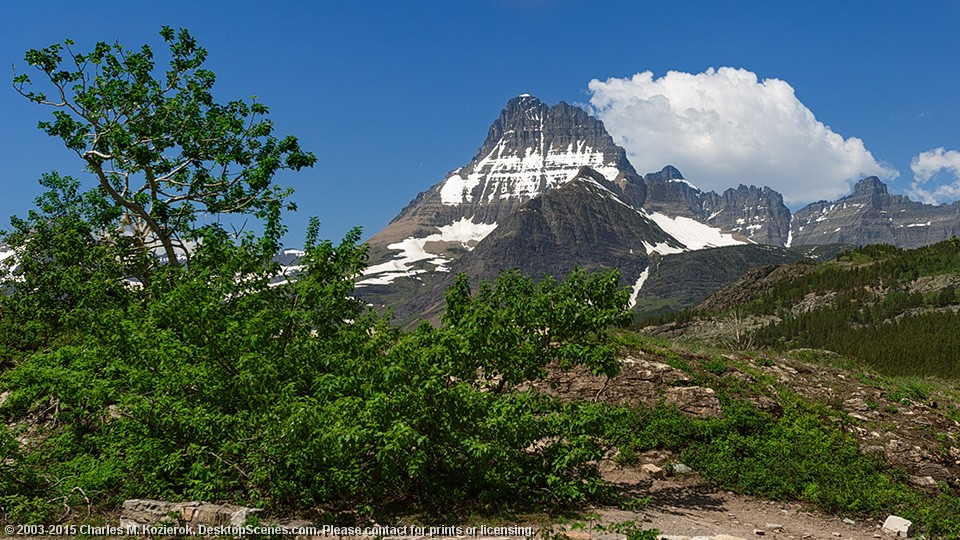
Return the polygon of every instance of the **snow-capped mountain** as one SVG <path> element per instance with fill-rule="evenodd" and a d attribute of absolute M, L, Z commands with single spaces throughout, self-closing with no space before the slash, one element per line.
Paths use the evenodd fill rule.
<path fill-rule="evenodd" d="M 442 181 L 421 193 L 385 228 L 368 241 L 372 248 L 371 264 L 358 286 L 386 285 L 401 277 L 408 277 L 429 272 L 443 272 L 458 255 L 470 250 L 497 227 L 499 222 L 528 201 L 547 191 L 560 187 L 576 176 L 582 167 L 590 167 L 619 188 L 623 197 L 638 208 L 644 199 L 643 181 L 627 160 L 623 149 L 615 145 L 601 122 L 581 109 L 562 102 L 552 107 L 529 95 L 523 95 L 510 100 L 490 129 L 484 143 L 470 162 L 448 174 Z"/>
<path fill-rule="evenodd" d="M 695 249 L 753 243 L 745 237 L 724 232 L 695 215 L 645 207 L 646 185 L 626 158 L 625 151 L 614 143 L 601 122 L 581 109 L 562 102 L 551 107 L 529 95 L 510 99 L 473 159 L 415 198 L 386 228 L 370 238 L 371 264 L 357 282 L 360 293 L 375 303 L 396 303 L 397 297 L 425 296 L 416 303 L 433 302 L 437 295 L 425 294 L 425 289 L 442 289 L 450 281 L 449 273 L 465 272 L 475 277 L 493 277 L 502 270 L 517 267 L 530 275 L 562 275 L 576 267 L 619 267 L 626 283 L 636 284 L 647 267 L 651 254 L 665 255 Z"/>
<path fill-rule="evenodd" d="M 616 204 L 632 211 L 635 218 L 650 221 L 649 234 L 637 240 L 635 252 L 645 255 L 653 251 L 663 253 L 750 242 L 746 239 L 722 234 L 719 228 L 709 226 L 698 217 L 643 209 L 647 197 L 645 184 L 627 159 L 624 149 L 615 144 L 601 122 L 580 108 L 561 102 L 551 107 L 530 95 L 521 95 L 509 101 L 489 130 L 486 139 L 472 160 L 418 196 L 384 229 L 368 240 L 372 250 L 371 264 L 358 283 L 359 287 L 388 286 L 398 279 L 448 271 L 455 260 L 479 245 L 505 221 L 533 200 L 564 187 L 576 177 L 593 179 L 596 186 L 609 196 L 605 204 Z"/>

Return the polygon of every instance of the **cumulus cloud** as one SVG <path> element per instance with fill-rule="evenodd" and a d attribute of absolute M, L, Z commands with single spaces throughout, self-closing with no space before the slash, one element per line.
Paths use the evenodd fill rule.
<path fill-rule="evenodd" d="M 912 159 L 911 168 L 914 177 L 909 194 L 928 204 L 938 204 L 960 199 L 960 152 L 955 150 L 945 151 L 942 146 L 919 154 Z M 944 183 L 931 189 L 923 186 L 941 172 L 953 177 L 953 183 Z"/>
<path fill-rule="evenodd" d="M 852 182 L 873 174 L 889 181 L 899 175 L 897 171 L 877 161 L 857 137 L 844 138 L 816 119 L 813 113 L 795 97 L 794 89 L 784 81 L 775 78 L 759 81 L 756 74 L 747 70 L 722 67 L 695 74 L 672 71 L 657 79 L 648 70 L 628 78 L 611 78 L 605 81 L 594 80 L 589 83 L 592 111 L 602 120 L 616 141 L 627 150 L 630 160 L 641 174 L 658 170 L 668 164 L 674 165 L 690 180 L 703 189 L 721 191 L 741 183 L 770 186 L 781 192 L 787 204 L 799 204 L 821 199 L 830 199 L 849 194 Z"/>

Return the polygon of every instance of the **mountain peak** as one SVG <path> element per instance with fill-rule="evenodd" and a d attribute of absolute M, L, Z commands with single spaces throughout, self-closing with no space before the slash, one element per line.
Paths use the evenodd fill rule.
<path fill-rule="evenodd" d="M 887 186 L 877 176 L 871 176 L 861 180 L 854 185 L 854 194 L 878 193 L 885 194 L 887 193 Z"/>
<path fill-rule="evenodd" d="M 676 180 L 684 180 L 683 176 L 678 169 L 671 165 L 666 165 L 660 172 L 646 174 L 646 177 L 652 180 L 659 180 L 663 181 Z"/>
<path fill-rule="evenodd" d="M 542 107 L 546 105 L 538 98 L 529 94 L 521 94 L 510 99 L 505 106 L 503 112 L 505 113 L 509 111 L 534 109 Z"/>
<path fill-rule="evenodd" d="M 536 97 L 528 94 L 522 94 L 509 100 L 489 129 L 486 139 L 472 161 L 472 165 L 480 165 L 483 160 L 520 160 L 524 166 L 533 165 L 533 156 L 539 156 L 544 162 L 540 167 L 550 168 L 561 165 L 573 175 L 579 167 L 586 165 L 601 169 L 603 165 L 617 167 L 635 174 L 626 157 L 622 148 L 617 147 L 601 122 L 583 109 L 562 101 L 552 106 L 546 104 Z"/>

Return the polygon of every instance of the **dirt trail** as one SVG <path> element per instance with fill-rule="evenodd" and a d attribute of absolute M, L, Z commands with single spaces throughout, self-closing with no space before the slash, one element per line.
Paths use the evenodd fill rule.
<path fill-rule="evenodd" d="M 860 540 L 871 540 L 882 537 L 879 521 L 860 519 L 851 515 L 854 525 L 842 522 L 845 516 L 834 516 L 811 510 L 798 503 L 780 503 L 723 491 L 709 485 L 694 476 L 683 479 L 672 478 L 644 482 L 643 495 L 650 498 L 649 506 L 636 512 L 613 509 L 596 509 L 602 522 L 609 523 L 634 520 L 646 529 L 657 528 L 665 535 L 694 537 L 699 536 L 709 537 L 724 534 L 747 539 L 756 538 L 784 540 L 832 540 L 838 538 Z M 625 478 L 635 476 L 636 472 L 624 471 Z M 763 531 L 762 536 L 754 531 Z"/>

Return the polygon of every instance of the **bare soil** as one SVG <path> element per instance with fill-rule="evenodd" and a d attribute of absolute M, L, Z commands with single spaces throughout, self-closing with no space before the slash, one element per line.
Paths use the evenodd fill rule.
<path fill-rule="evenodd" d="M 626 468 L 610 464 L 603 472 L 605 477 L 626 491 L 649 497 L 650 503 L 646 508 L 636 511 L 628 511 L 611 508 L 599 508 L 594 510 L 602 523 L 634 521 L 646 529 L 657 528 L 663 535 L 692 537 L 701 536 L 710 537 L 723 534 L 746 539 L 754 538 L 812 540 L 841 538 L 859 540 L 873 540 L 881 536 L 881 521 L 864 520 L 854 516 L 836 516 L 817 511 L 799 503 L 783 503 L 727 492 L 711 486 L 695 474 L 689 476 L 652 479 L 631 467 Z M 854 520 L 854 526 L 843 522 L 844 518 Z"/>

